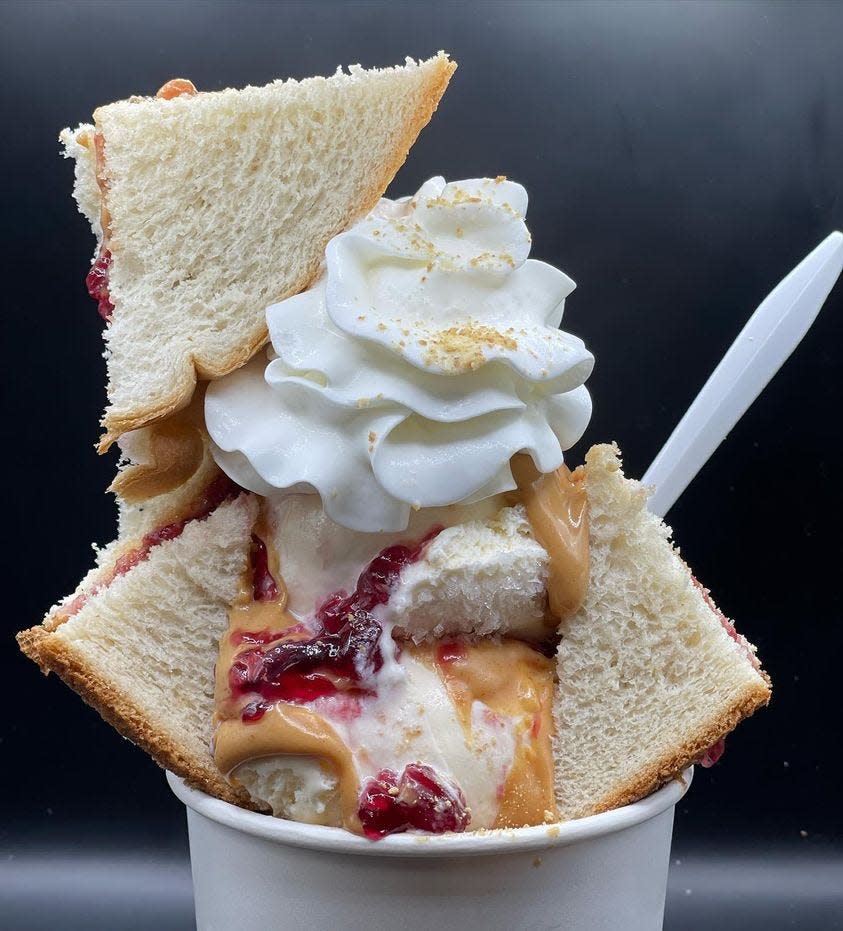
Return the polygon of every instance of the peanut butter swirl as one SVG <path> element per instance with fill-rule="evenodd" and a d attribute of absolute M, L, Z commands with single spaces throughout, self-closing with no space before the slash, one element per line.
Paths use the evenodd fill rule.
<path fill-rule="evenodd" d="M 513 474 L 518 484 L 518 491 L 514 497 L 525 506 L 533 534 L 549 555 L 549 572 L 547 586 L 550 612 L 554 621 L 572 614 L 583 602 L 587 589 L 590 569 L 587 495 L 579 470 L 573 473 L 564 465 L 552 473 L 540 474 L 528 456 L 515 456 L 512 461 Z"/>

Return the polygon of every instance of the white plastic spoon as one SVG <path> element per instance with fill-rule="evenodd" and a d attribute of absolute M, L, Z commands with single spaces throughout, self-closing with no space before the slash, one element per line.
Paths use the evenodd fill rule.
<path fill-rule="evenodd" d="M 843 268 L 843 233 L 834 231 L 773 289 L 758 307 L 735 340 L 644 475 L 642 483 L 656 488 L 649 501 L 649 509 L 658 516 L 664 516 L 800 342 L 815 319 Z"/>

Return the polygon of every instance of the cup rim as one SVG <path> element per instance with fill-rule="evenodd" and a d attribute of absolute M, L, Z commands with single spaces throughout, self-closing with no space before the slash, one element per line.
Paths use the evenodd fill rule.
<path fill-rule="evenodd" d="M 501 829 L 443 835 L 407 833 L 392 835 L 375 842 L 340 828 L 299 823 L 243 809 L 187 785 L 184 780 L 168 771 L 166 775 L 171 791 L 189 808 L 208 819 L 233 830 L 277 844 L 324 852 L 386 857 L 429 858 L 458 857 L 529 851 L 567 846 L 621 831 L 649 820 L 676 805 L 690 787 L 694 772 L 692 766 L 647 797 L 626 806 L 571 821 L 512 829 Z"/>

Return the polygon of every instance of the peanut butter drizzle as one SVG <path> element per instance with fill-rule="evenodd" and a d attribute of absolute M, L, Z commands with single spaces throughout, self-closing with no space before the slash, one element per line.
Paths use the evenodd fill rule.
<path fill-rule="evenodd" d="M 265 757 L 280 755 L 298 755 L 314 757 L 338 779 L 343 826 L 359 833 L 358 807 L 358 779 L 351 752 L 329 724 L 322 717 L 305 707 L 282 701 L 277 702 L 256 722 L 243 722 L 241 718 L 242 707 L 248 702 L 248 696 L 236 700 L 231 695 L 228 680 L 228 672 L 238 652 L 255 647 L 252 643 L 236 644 L 236 635 L 241 632 L 271 631 L 280 634 L 299 622 L 286 611 L 286 591 L 275 602 L 243 601 L 232 608 L 229 615 L 229 629 L 220 642 L 220 654 L 216 669 L 214 758 L 219 769 L 233 782 L 232 773 L 241 763 Z M 284 637 L 285 641 L 305 638 L 306 634 L 296 632 Z M 251 598 L 251 592 L 245 592 L 246 597 Z M 275 575 L 277 585 L 280 577 Z"/>
<path fill-rule="evenodd" d="M 536 539 L 549 555 L 548 598 L 554 625 L 556 620 L 572 613 L 581 605 L 586 593 L 589 579 L 589 545 L 587 497 L 580 470 L 573 474 L 563 465 L 553 473 L 539 474 L 529 456 L 517 455 L 510 463 L 519 489 L 513 496 L 516 501 L 523 504 Z"/>
<path fill-rule="evenodd" d="M 281 635 L 300 622 L 286 609 L 287 595 L 274 551 L 268 546 L 270 566 L 279 594 L 272 602 L 253 601 L 250 578 L 245 579 L 239 596 L 229 611 L 229 630 L 222 636 L 215 674 L 214 755 L 218 768 L 236 785 L 236 778 L 230 774 L 242 763 L 264 757 L 280 755 L 298 755 L 314 757 L 338 779 L 343 827 L 360 834 L 360 824 L 357 816 L 358 800 L 358 778 L 351 752 L 329 724 L 319 715 L 302 706 L 282 701 L 277 702 L 256 722 L 243 722 L 241 718 L 242 707 L 249 702 L 248 696 L 236 698 L 231 695 L 228 679 L 229 670 L 238 653 L 254 647 L 253 643 L 237 643 L 237 634 L 244 632 L 270 631 Z M 283 640 L 307 639 L 308 633 L 292 631 Z M 263 540 L 271 539 L 259 522 L 256 532 Z"/>
<path fill-rule="evenodd" d="M 454 644 L 428 648 L 429 662 L 433 661 L 454 703 L 466 736 L 470 734 L 471 708 L 474 701 L 480 701 L 494 712 L 518 721 L 516 735 L 517 745 L 512 765 L 503 788 L 494 828 L 512 828 L 558 820 L 554 791 L 554 767 L 551 746 L 552 726 L 553 662 L 523 642 L 505 639 L 499 642 L 485 640 L 470 644 Z"/>
<path fill-rule="evenodd" d="M 196 472 L 202 464 L 205 454 L 207 438 L 204 428 L 204 400 L 206 384 L 199 382 L 189 406 L 171 415 L 166 420 L 147 426 L 148 446 L 150 462 L 135 463 L 124 468 L 115 478 L 109 488 L 130 504 L 138 503 L 170 491 L 185 484 Z"/>

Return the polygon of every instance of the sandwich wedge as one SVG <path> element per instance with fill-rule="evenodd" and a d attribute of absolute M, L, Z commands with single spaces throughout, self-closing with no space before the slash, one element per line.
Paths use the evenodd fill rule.
<path fill-rule="evenodd" d="M 560 625 L 554 750 L 558 807 L 563 818 L 576 818 L 606 810 L 640 799 L 699 759 L 743 719 L 770 701 L 770 681 L 754 654 L 755 650 L 722 614 L 670 542 L 670 528 L 647 510 L 647 489 L 623 475 L 617 446 L 601 445 L 589 450 L 583 471 L 590 512 L 590 580 L 583 605 Z"/>
<path fill-rule="evenodd" d="M 92 124 L 61 133 L 66 155 L 76 159 L 75 197 L 97 236 L 98 246 L 88 286 L 108 324 L 105 332 L 108 386 L 101 451 L 126 432 L 165 418 L 189 404 L 197 379 L 217 378 L 243 365 L 266 341 L 265 306 L 303 290 L 317 274 L 327 241 L 377 202 L 435 109 L 456 66 L 442 55 L 390 69 L 338 71 L 333 77 L 273 82 L 265 87 L 198 94 L 188 80 L 171 81 L 153 98 L 133 98 L 98 108 Z"/>
<path fill-rule="evenodd" d="M 254 497 L 218 480 L 196 502 L 195 517 L 179 518 L 135 540 L 122 539 L 111 545 L 74 594 L 50 612 L 43 624 L 18 634 L 19 645 L 46 672 L 55 672 L 124 736 L 148 752 L 161 765 L 220 798 L 248 804 L 248 800 L 226 783 L 216 768 L 209 750 L 213 709 L 213 658 L 228 621 L 228 608 L 240 590 L 247 567 L 252 525 L 258 508 Z"/>

